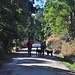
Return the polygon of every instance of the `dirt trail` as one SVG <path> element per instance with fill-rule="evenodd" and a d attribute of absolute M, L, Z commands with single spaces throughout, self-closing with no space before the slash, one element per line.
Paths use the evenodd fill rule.
<path fill-rule="evenodd" d="M 14 53 L 18 55 L 19 56 L 12 58 L 14 60 L 8 63 L 5 63 L 1 69 L 0 70 L 0 75 L 75 75 L 73 72 L 69 71 L 69 68 L 68 68 L 61 62 L 57 59 L 56 60 L 55 56 L 51 57 L 52 56 L 46 56 L 46 55 L 45 53 L 45 57 L 40 57 L 36 56 L 36 48 L 32 48 L 32 56 L 30 57 L 26 57 L 28 56 L 27 52 L 28 54 L 27 48 L 23 48 L 20 52 L 16 52 Z M 35 44 L 33 44 L 33 47 L 37 46 L 35 47 L 39 46 L 40 48 L 40 43 L 35 42 Z"/>

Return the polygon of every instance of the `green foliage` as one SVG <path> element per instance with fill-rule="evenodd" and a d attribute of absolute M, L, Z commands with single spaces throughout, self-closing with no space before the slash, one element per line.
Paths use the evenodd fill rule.
<path fill-rule="evenodd" d="M 75 62 L 75 58 L 73 57 L 72 56 L 72 61 Z"/>
<path fill-rule="evenodd" d="M 75 65 L 68 63 L 70 62 L 65 62 L 67 61 L 63 58 L 61 57 L 63 56 L 57 55 L 55 56 L 58 57 L 59 60 L 63 62 L 66 66 L 73 70 L 75 70 Z"/>
<path fill-rule="evenodd" d="M 44 30 L 45 33 L 48 33 L 47 35 L 45 34 L 46 37 L 49 33 L 56 34 L 59 34 L 64 31 L 65 28 L 69 30 L 69 32 L 73 38 L 75 37 L 74 34 L 75 27 L 74 22 L 75 18 L 74 20 L 75 16 L 75 8 L 74 10 L 75 6 L 75 1 L 73 0 L 55 0 L 57 1 L 51 0 L 47 0 L 45 4 L 45 9 L 44 10 L 45 16 L 44 14 L 44 19 L 46 23 L 43 30 Z"/>
<path fill-rule="evenodd" d="M 15 1 L 16 0 L 0 0 L 0 39 L 2 43 L 2 46 L 6 53 L 9 53 L 7 52 L 11 51 L 11 49 L 13 46 L 13 40 L 16 39 L 16 40 L 19 39 L 19 43 L 25 36 L 25 32 L 26 34 L 25 29 L 28 22 L 29 24 L 28 18 L 31 17 L 31 13 L 35 11 L 35 8 L 34 8 L 32 3 L 30 1 L 26 0 L 21 0 L 23 1 L 19 0 Z M 21 25 L 22 28 L 20 28 Z M 16 42 L 17 44 L 17 41 Z"/>
<path fill-rule="evenodd" d="M 75 43 L 75 37 L 74 39 L 74 45 Z"/>
<path fill-rule="evenodd" d="M 73 65 L 68 62 L 63 62 L 66 66 L 73 70 L 75 70 L 75 65 Z"/>
<path fill-rule="evenodd" d="M 68 30 L 66 29 L 64 29 L 62 33 L 61 31 L 61 38 L 60 36 L 61 39 L 69 42 L 70 41 L 72 37 L 70 35 Z"/>
<path fill-rule="evenodd" d="M 52 6 L 51 5 L 49 9 L 47 5 L 46 6 L 46 7 L 44 11 L 46 13 L 47 12 L 46 16 L 45 14 L 44 21 L 45 19 L 46 23 L 45 27 L 47 28 L 47 27 L 51 28 L 52 33 L 54 34 L 58 34 L 63 31 L 64 28 L 68 28 L 68 27 L 67 23 L 68 25 L 67 20 L 70 19 L 66 16 L 69 16 L 70 12 L 69 14 L 70 10 L 70 8 L 66 3 L 57 1 L 55 2 L 54 2 Z M 46 8 L 48 8 L 48 13 L 46 10 Z M 52 5 L 52 2 L 51 3 Z"/>
<path fill-rule="evenodd" d="M 45 20 L 44 22 L 43 10 L 45 9 L 38 7 L 38 9 L 37 13 L 34 18 L 35 19 L 34 22 L 35 34 L 35 38 L 40 40 L 40 41 L 44 39 L 44 31 L 42 29 L 44 28 Z"/>

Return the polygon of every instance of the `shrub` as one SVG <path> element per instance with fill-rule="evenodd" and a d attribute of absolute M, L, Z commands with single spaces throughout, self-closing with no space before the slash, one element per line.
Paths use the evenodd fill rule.
<path fill-rule="evenodd" d="M 74 39 L 74 45 L 75 43 L 75 37 Z"/>
<path fill-rule="evenodd" d="M 62 45 L 62 47 L 61 51 L 65 57 L 66 56 L 75 55 L 75 45 L 73 44 L 66 43 Z"/>
<path fill-rule="evenodd" d="M 50 36 L 47 40 L 46 43 L 46 45 L 50 48 L 52 48 L 57 50 L 61 49 L 62 43 L 61 39 L 60 41 L 60 36 L 56 35 L 58 36 L 55 35 Z"/>
<path fill-rule="evenodd" d="M 65 42 L 69 42 L 71 39 L 71 37 L 68 30 L 66 29 L 65 28 L 63 32 L 61 32 L 61 38 L 60 36 L 61 40 L 67 41 Z"/>
<path fill-rule="evenodd" d="M 71 63 L 73 64 L 75 61 L 75 44 L 71 43 L 73 44 L 66 43 L 62 45 L 61 52 L 63 54 L 64 58 L 65 59 Z"/>

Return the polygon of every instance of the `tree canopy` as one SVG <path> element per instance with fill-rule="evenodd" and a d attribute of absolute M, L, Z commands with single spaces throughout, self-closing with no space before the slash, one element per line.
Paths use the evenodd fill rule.
<path fill-rule="evenodd" d="M 15 0 L 17 1 L 13 0 L 0 0 L 0 40 L 2 43 L 2 45 L 5 51 L 8 52 L 8 46 L 11 47 L 9 48 L 13 47 L 8 45 L 12 45 L 13 43 L 13 39 L 18 39 L 23 40 L 21 39 L 26 36 L 23 35 L 27 35 L 25 33 L 25 27 L 27 27 L 29 17 L 31 17 L 31 13 L 35 13 L 36 8 L 34 6 L 33 8 L 33 3 L 31 1 L 27 0 Z"/>
<path fill-rule="evenodd" d="M 59 0 L 55 0 L 57 1 L 51 0 L 47 0 L 45 4 L 44 14 L 45 13 L 46 14 L 44 18 L 44 19 L 46 22 L 45 28 L 48 29 L 52 30 L 51 31 L 51 33 L 56 34 L 58 34 L 62 32 L 63 31 L 65 30 L 63 29 L 67 29 L 72 32 L 72 30 L 73 32 L 75 27 L 73 26 L 75 26 L 74 23 L 74 16 L 75 18 L 74 7 L 75 1 L 73 0 L 74 1 L 68 0 L 63 0 L 65 1 Z M 73 2 L 73 6 L 72 4 Z"/>
<path fill-rule="evenodd" d="M 22 41 L 24 37 L 25 39 L 27 37 L 31 38 L 35 38 L 41 40 L 42 40 L 48 36 L 52 34 L 60 34 L 64 31 L 67 30 L 66 32 L 70 34 L 73 38 L 75 38 L 75 34 L 74 36 L 75 30 L 75 23 L 74 25 L 75 21 L 74 22 L 75 18 L 75 0 L 46 0 L 45 7 L 43 7 L 41 8 L 38 4 L 35 8 L 33 5 L 35 3 L 34 0 L 0 0 L 0 40 L 2 44 L 2 46 L 7 53 L 8 51 L 8 49 L 12 48 L 14 44 L 13 41 L 14 40 L 18 41 L 16 40 Z M 42 3 L 43 0 L 41 0 Z M 34 15 L 31 14 L 34 13 Z M 36 0 L 38 1 L 40 0 Z"/>

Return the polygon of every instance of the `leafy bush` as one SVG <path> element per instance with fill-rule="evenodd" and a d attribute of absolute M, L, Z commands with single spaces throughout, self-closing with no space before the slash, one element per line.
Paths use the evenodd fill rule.
<path fill-rule="evenodd" d="M 73 65 L 67 62 L 63 62 L 66 66 L 73 70 L 75 70 L 75 65 Z"/>
<path fill-rule="evenodd" d="M 61 34 L 61 38 L 60 36 L 61 40 L 66 40 L 64 41 L 69 42 L 71 39 L 71 37 L 67 29 L 64 29 L 63 33 L 62 31 Z"/>
<path fill-rule="evenodd" d="M 20 47 L 18 45 L 16 48 L 16 51 L 20 51 Z"/>
<path fill-rule="evenodd" d="M 74 45 L 75 43 L 75 37 L 74 39 Z"/>

